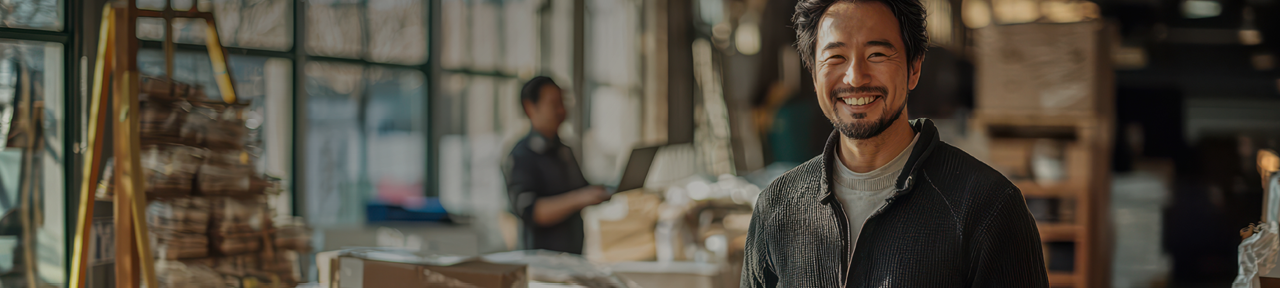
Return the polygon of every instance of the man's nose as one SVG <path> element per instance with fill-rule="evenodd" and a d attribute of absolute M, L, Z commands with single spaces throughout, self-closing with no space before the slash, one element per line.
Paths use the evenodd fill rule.
<path fill-rule="evenodd" d="M 846 70 L 842 82 L 853 87 L 861 87 L 865 84 L 869 83 L 871 78 L 867 68 L 867 64 L 865 60 L 855 58 L 850 60 L 850 64 Z"/>

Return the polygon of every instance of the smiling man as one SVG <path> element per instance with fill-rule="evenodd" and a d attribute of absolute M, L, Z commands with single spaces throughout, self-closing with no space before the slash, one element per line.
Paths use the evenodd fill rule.
<path fill-rule="evenodd" d="M 925 11 L 918 0 L 799 0 L 793 20 L 801 60 L 812 73 L 820 108 L 837 130 L 829 137 L 823 153 L 777 178 L 758 198 L 748 233 L 741 286 L 750 287 L 1048 287 L 1038 230 L 1019 190 L 995 170 L 962 151 L 939 140 L 937 130 L 928 119 L 906 120 L 908 94 L 917 85 L 926 48 Z"/>

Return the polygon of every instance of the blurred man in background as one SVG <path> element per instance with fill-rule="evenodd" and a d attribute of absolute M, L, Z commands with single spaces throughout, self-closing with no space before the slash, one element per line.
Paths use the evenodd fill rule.
<path fill-rule="evenodd" d="M 549 77 L 539 76 L 527 82 L 521 90 L 520 100 L 524 111 L 531 123 L 531 130 L 527 136 L 516 144 L 503 164 L 511 207 L 522 223 L 521 236 L 523 249 L 543 249 L 578 254 L 582 252 L 584 239 L 583 220 L 579 212 L 585 207 L 597 204 L 609 199 L 610 195 L 601 186 L 589 186 L 571 149 L 561 142 L 557 132 L 567 116 L 560 89 Z"/>
<path fill-rule="evenodd" d="M 909 91 L 917 85 L 927 43 L 924 8 L 918 0 L 800 0 L 792 19 L 797 35 L 797 49 L 806 68 L 811 70 L 820 108 L 836 129 L 828 139 L 823 153 L 781 176 L 759 195 L 748 232 L 741 287 L 774 287 L 779 285 L 809 287 L 1048 287 L 1038 230 L 1019 190 L 1001 174 L 968 154 L 939 140 L 937 130 L 929 119 L 903 119 Z"/>

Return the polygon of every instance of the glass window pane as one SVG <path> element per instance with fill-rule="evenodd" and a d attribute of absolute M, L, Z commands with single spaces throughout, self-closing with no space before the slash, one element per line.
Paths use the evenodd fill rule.
<path fill-rule="evenodd" d="M 361 56 L 366 37 L 363 33 L 363 21 L 361 13 L 361 6 L 358 0 L 314 0 L 307 5 L 307 51 L 312 55 L 337 57 L 357 59 Z"/>
<path fill-rule="evenodd" d="M 471 68 L 480 71 L 495 71 L 498 64 L 502 62 L 500 50 L 503 46 L 498 19 L 500 10 L 499 4 L 489 1 L 474 1 L 471 3 L 470 36 Z"/>
<path fill-rule="evenodd" d="M 173 34 L 175 39 L 175 43 L 204 45 L 206 42 L 208 24 L 204 19 L 192 18 L 173 18 Z"/>
<path fill-rule="evenodd" d="M 549 12 L 543 17 L 550 17 L 546 35 L 542 35 L 544 43 L 547 43 L 547 57 L 542 60 L 542 66 L 553 79 L 572 79 L 573 75 L 572 71 L 573 55 L 573 18 L 573 0 L 547 0 L 552 4 Z M 566 97 L 565 101 L 570 101 L 574 97 Z"/>
<path fill-rule="evenodd" d="M 462 0 L 444 0 L 441 4 L 441 13 L 442 21 L 441 34 L 442 43 L 440 43 L 441 53 L 440 61 L 442 67 L 450 69 L 461 69 L 470 64 L 469 41 L 470 29 L 468 21 L 469 9 L 467 3 Z"/>
<path fill-rule="evenodd" d="M 612 0 L 590 1 L 587 7 L 587 30 L 586 44 L 588 51 L 587 56 L 589 60 L 587 66 L 589 78 L 594 82 L 625 87 L 640 85 L 636 80 L 640 71 L 636 55 L 641 54 L 636 49 L 640 46 L 635 43 L 639 36 L 639 6 L 628 1 Z"/>
<path fill-rule="evenodd" d="M 172 21 L 175 43 L 204 45 L 206 35 L 207 23 L 204 19 L 190 18 L 174 18 Z M 138 39 L 154 41 L 164 41 L 164 27 L 165 21 L 163 18 L 143 17 L 139 17 L 137 21 L 137 29 L 136 34 Z"/>
<path fill-rule="evenodd" d="M 168 1 L 175 11 L 189 11 L 194 3 L 198 5 L 197 10 L 204 12 L 210 12 L 208 0 L 203 0 L 197 1 L 193 0 L 136 0 L 136 7 L 144 10 L 163 11 L 166 1 Z M 216 1 L 239 1 L 237 0 L 213 0 Z"/>
<path fill-rule="evenodd" d="M 309 62 L 306 67 L 308 137 L 306 144 L 307 166 L 303 168 L 307 181 L 307 218 L 310 224 L 320 227 L 342 224 L 363 223 L 365 204 L 375 204 L 419 208 L 426 203 L 425 189 L 428 113 L 424 112 L 426 85 L 425 76 L 421 71 L 325 62 Z"/>
<path fill-rule="evenodd" d="M 466 121 L 467 135 L 480 135 L 493 133 L 495 129 L 495 104 L 496 82 L 493 77 L 481 76 L 477 76 L 472 78 L 469 84 L 466 100 L 467 114 Z"/>
<path fill-rule="evenodd" d="M 270 0 L 247 2 L 235 0 L 216 0 L 213 5 L 222 46 L 281 51 L 287 51 L 293 45 L 292 8 L 292 2 L 287 0 Z M 206 41 L 207 22 L 202 19 L 192 18 L 176 18 L 172 20 L 176 43 L 204 45 Z M 164 20 L 160 18 L 139 17 L 137 35 L 140 40 L 163 41 L 163 26 Z"/>
<path fill-rule="evenodd" d="M 466 91 L 468 87 L 471 77 L 465 74 L 445 73 L 440 76 L 441 94 L 433 95 L 432 112 L 433 127 L 440 135 L 455 134 L 461 134 L 465 132 Z"/>
<path fill-rule="evenodd" d="M 173 0 L 170 2 L 174 10 L 181 11 L 185 11 L 190 10 L 190 9 L 193 4 L 194 0 Z"/>
<path fill-rule="evenodd" d="M 0 40 L 0 143 L 0 188 L 0 223 L 17 223 L 4 229 L 19 232 L 0 235 L 0 254 L 13 257 L 0 257 L 0 273 L 17 276 L 0 276 L 0 285 L 19 287 L 25 286 L 24 269 L 31 269 L 37 283 L 58 286 L 65 284 L 67 240 L 65 212 L 64 161 L 68 155 L 63 146 L 64 93 L 63 46 L 57 43 Z M 29 259 L 34 265 L 23 265 Z"/>
<path fill-rule="evenodd" d="M 469 84 L 470 76 L 464 74 L 444 73 L 440 78 L 440 94 L 433 95 L 431 123 L 434 130 L 441 138 L 438 144 L 438 159 L 437 164 L 439 197 L 446 210 L 452 214 L 467 215 L 471 207 L 467 184 L 468 173 L 465 162 L 465 131 L 466 91 Z"/>
<path fill-rule="evenodd" d="M 362 182 L 363 135 L 359 125 L 359 102 L 364 88 L 363 67 L 358 65 L 322 62 L 308 62 L 305 66 L 307 102 L 306 167 L 300 167 L 306 180 L 306 219 L 314 228 L 343 224 L 363 224 L 364 203 L 370 190 L 368 181 Z"/>
<path fill-rule="evenodd" d="M 163 18 L 143 17 L 139 17 L 136 21 L 137 28 L 136 29 L 136 38 L 144 40 L 163 41 L 164 35 L 164 31 L 163 29 L 165 21 Z"/>
<path fill-rule="evenodd" d="M 229 0 L 213 0 L 213 6 L 221 41 L 224 46 L 283 51 L 289 50 L 293 45 L 293 0 L 265 0 L 251 1 Z"/>
<path fill-rule="evenodd" d="M 520 98 L 520 93 L 523 83 L 514 78 L 507 78 L 499 81 L 498 93 L 496 97 L 497 120 L 498 128 L 505 139 L 515 134 L 522 137 L 528 130 L 527 117 L 524 113 Z"/>
<path fill-rule="evenodd" d="M 160 11 L 163 10 L 165 4 L 167 0 L 136 0 L 135 6 L 140 9 Z"/>
<path fill-rule="evenodd" d="M 423 188 L 426 164 L 426 146 L 425 95 L 425 80 L 422 71 L 380 68 L 376 66 L 366 69 L 366 82 L 369 99 L 365 108 L 364 130 L 369 182 L 374 184 L 375 200 L 383 204 L 411 207 L 424 203 L 425 192 Z"/>
<path fill-rule="evenodd" d="M 531 75 L 536 73 L 536 63 L 539 53 L 538 33 L 540 26 L 537 19 L 539 1 L 523 0 L 509 1 L 504 3 L 504 15 L 502 19 L 504 23 L 505 61 L 503 68 L 504 72 L 513 75 Z"/>
<path fill-rule="evenodd" d="M 427 43 L 426 2 L 418 0 L 369 0 L 367 6 L 369 25 L 369 49 L 368 60 L 377 62 L 414 65 L 425 63 L 427 55 Z"/>
<path fill-rule="evenodd" d="M 213 74 L 212 66 L 207 54 L 195 52 L 175 52 L 174 57 L 174 71 L 173 80 L 190 84 L 200 85 L 210 101 L 220 101 L 221 94 L 216 84 Z M 160 77 L 165 75 L 165 64 L 163 51 L 158 49 L 140 49 L 138 53 L 138 67 L 143 75 Z"/>
<path fill-rule="evenodd" d="M 245 103 L 254 102 L 259 102 L 267 95 L 264 74 L 267 57 L 240 55 L 229 55 L 230 59 L 229 66 L 239 102 Z M 203 86 L 203 90 L 209 101 L 222 101 L 220 90 L 217 86 L 209 56 L 203 52 L 178 51 L 174 55 L 174 74 L 172 78 L 176 81 Z M 161 77 L 165 75 L 164 52 L 159 49 L 140 49 L 138 55 L 138 66 L 143 75 Z M 273 81 L 286 81 L 289 79 L 269 79 Z"/>

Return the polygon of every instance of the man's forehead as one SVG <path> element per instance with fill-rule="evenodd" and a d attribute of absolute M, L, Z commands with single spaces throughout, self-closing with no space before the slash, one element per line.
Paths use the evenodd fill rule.
<path fill-rule="evenodd" d="M 898 35 L 898 24 L 891 11 L 882 3 L 878 1 L 842 1 L 834 4 L 823 14 L 817 32 L 820 47 L 823 40 L 831 41 L 832 39 L 849 37 L 864 38 L 884 38 L 897 43 L 901 41 L 896 37 L 887 37 Z"/>

